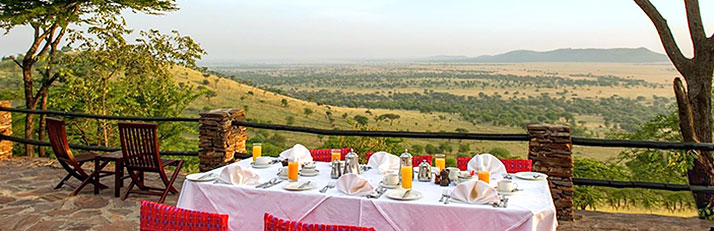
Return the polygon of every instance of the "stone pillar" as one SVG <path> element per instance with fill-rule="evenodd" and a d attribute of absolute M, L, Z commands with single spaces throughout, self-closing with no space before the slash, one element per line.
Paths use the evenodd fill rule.
<path fill-rule="evenodd" d="M 562 125 L 536 124 L 531 124 L 527 126 L 529 139 L 529 151 L 528 158 L 533 161 L 533 171 L 547 174 L 550 188 L 556 209 L 558 220 L 563 220 L 570 221 L 574 220 L 573 203 L 573 168 L 574 164 L 571 149 L 572 145 L 572 141 L 569 127 Z"/>
<path fill-rule="evenodd" d="M 233 126 L 232 121 L 245 119 L 245 115 L 243 110 L 235 109 L 216 109 L 207 112 L 201 113 L 199 121 L 200 126 L 199 131 L 199 167 L 200 171 L 205 171 L 217 168 L 233 161 L 235 153 L 246 153 L 246 147 L 247 133 L 245 127 Z"/>
<path fill-rule="evenodd" d="M 0 111 L 0 134 L 7 136 L 12 136 L 12 122 L 11 113 L 4 111 Z M 12 157 L 12 153 L 13 143 L 7 140 L 2 140 L 0 143 L 0 160 L 4 160 Z M 10 101 L 0 101 L 0 107 L 11 107 Z"/>

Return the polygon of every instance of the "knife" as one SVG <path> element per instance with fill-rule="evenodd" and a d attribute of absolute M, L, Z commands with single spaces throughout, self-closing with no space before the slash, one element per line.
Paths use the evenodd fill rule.
<path fill-rule="evenodd" d="M 265 186 L 263 186 L 263 189 L 266 189 L 278 184 L 283 182 L 285 180 L 280 180 L 275 182 L 270 184 L 269 184 Z"/>
<path fill-rule="evenodd" d="M 304 183 L 299 186 L 298 189 L 302 189 L 303 188 L 311 183 L 311 181 L 308 181 Z"/>
<path fill-rule="evenodd" d="M 406 197 L 411 191 L 411 189 L 407 189 L 409 190 L 406 190 L 402 196 L 402 198 L 406 198 Z"/>
<path fill-rule="evenodd" d="M 211 172 L 212 173 L 207 173 L 202 175 L 202 176 L 198 178 L 198 180 L 202 180 L 213 176 L 215 174 Z"/>

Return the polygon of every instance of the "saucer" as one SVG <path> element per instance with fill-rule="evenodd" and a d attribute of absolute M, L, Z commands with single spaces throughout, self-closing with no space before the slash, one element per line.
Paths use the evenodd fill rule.
<path fill-rule="evenodd" d="M 384 182 L 380 182 L 380 186 L 385 187 L 383 188 L 394 189 L 399 187 L 399 184 L 391 185 L 384 184 Z"/>
<path fill-rule="evenodd" d="M 308 177 L 317 176 L 319 174 L 319 170 L 314 170 L 314 172 L 310 173 L 308 173 L 302 170 L 300 170 L 299 173 L 299 175 Z"/>
<path fill-rule="evenodd" d="M 310 181 L 309 184 L 306 185 L 301 188 L 299 187 L 302 185 L 307 182 L 301 181 L 296 181 L 294 182 L 290 182 L 284 185 L 283 188 L 290 191 L 299 191 L 308 190 L 316 188 L 316 184 L 315 183 Z"/>
<path fill-rule="evenodd" d="M 250 164 L 253 168 L 260 169 L 268 168 L 272 165 L 271 164 L 259 165 L 254 162 L 251 162 Z"/>
<path fill-rule="evenodd" d="M 499 191 L 496 186 L 496 191 L 499 195 L 510 196 L 515 195 L 521 192 L 522 191 L 524 190 L 522 189 L 517 189 L 519 188 L 512 190 L 514 191 L 509 192 Z"/>
<path fill-rule="evenodd" d="M 401 197 L 404 195 L 405 189 L 395 189 L 391 190 L 388 190 L 385 194 L 385 196 L 391 199 L 398 200 L 414 200 L 422 198 L 423 194 L 420 192 L 413 189 L 411 191 L 406 197 Z"/>

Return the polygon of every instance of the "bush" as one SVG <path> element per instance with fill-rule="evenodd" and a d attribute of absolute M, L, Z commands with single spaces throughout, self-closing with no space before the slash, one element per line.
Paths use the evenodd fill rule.
<path fill-rule="evenodd" d="M 488 153 L 493 155 L 499 158 L 506 159 L 517 158 L 513 156 L 512 156 L 508 150 L 504 148 L 500 147 L 495 147 L 488 151 Z"/>
<path fill-rule="evenodd" d="M 457 167 L 457 162 L 455 158 L 449 157 L 445 159 L 445 163 L 446 167 Z"/>

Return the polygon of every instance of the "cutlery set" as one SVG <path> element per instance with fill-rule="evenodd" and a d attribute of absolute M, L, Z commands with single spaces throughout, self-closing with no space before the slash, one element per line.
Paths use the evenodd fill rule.
<path fill-rule="evenodd" d="M 277 178 L 272 178 L 272 179 L 264 183 L 262 183 L 256 186 L 256 188 L 261 188 L 266 189 L 283 182 L 284 180 Z M 303 187 L 302 184 L 301 187 Z"/>
<path fill-rule="evenodd" d="M 494 207 L 499 208 L 506 208 L 509 198 L 502 196 L 503 197 L 499 197 L 500 201 L 491 205 Z"/>
<path fill-rule="evenodd" d="M 334 181 L 330 182 L 318 192 L 323 193 L 324 193 L 328 190 L 332 188 L 336 187 L 336 183 L 337 182 Z"/>
<path fill-rule="evenodd" d="M 446 206 L 448 204 L 451 197 L 451 193 L 448 189 L 444 189 L 446 190 L 443 190 L 441 198 L 440 197 L 439 202 L 443 202 Z"/>
<path fill-rule="evenodd" d="M 367 198 L 373 199 L 377 199 L 381 197 L 387 190 L 387 188 L 380 186 L 376 189 L 375 188 L 375 193 L 367 195 Z"/>

